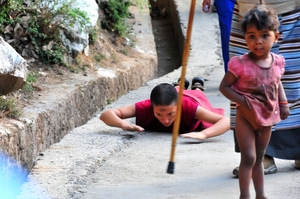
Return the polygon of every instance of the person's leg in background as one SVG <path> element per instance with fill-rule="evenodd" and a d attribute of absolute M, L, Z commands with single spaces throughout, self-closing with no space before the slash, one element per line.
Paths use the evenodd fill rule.
<path fill-rule="evenodd" d="M 217 15 L 218 13 L 220 31 L 221 39 L 222 54 L 224 65 L 224 69 L 226 73 L 227 71 L 227 64 L 229 60 L 229 42 L 231 26 L 232 16 L 233 11 L 234 7 L 235 0 L 214 0 L 214 5 L 216 9 Z"/>

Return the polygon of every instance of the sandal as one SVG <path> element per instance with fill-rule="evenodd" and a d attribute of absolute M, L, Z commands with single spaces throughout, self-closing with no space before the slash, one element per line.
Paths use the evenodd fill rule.
<path fill-rule="evenodd" d="M 264 158 L 263 163 L 264 169 L 264 173 L 265 175 L 270 174 L 272 174 L 277 172 L 277 166 L 275 164 L 274 158 L 268 155 L 265 155 Z"/>
<path fill-rule="evenodd" d="M 184 86 L 187 91 L 188 88 L 190 83 L 185 77 L 185 85 Z M 180 84 L 180 78 L 178 78 L 177 82 L 175 82 L 174 81 L 173 86 L 179 86 Z"/>
<path fill-rule="evenodd" d="M 264 168 L 264 173 L 265 175 L 272 174 L 276 173 L 277 171 L 277 167 L 274 162 L 272 163 L 271 163 L 265 167 Z"/>
<path fill-rule="evenodd" d="M 204 79 L 200 77 L 194 77 L 192 80 L 192 85 L 191 89 L 194 90 L 198 88 L 199 89 L 203 91 L 207 90 L 206 89 L 204 86 Z"/>
<path fill-rule="evenodd" d="M 265 175 L 272 174 L 276 173 L 277 171 L 277 167 L 274 162 L 272 163 L 271 163 L 266 167 L 264 167 L 264 173 Z M 233 169 L 232 174 L 237 177 L 238 177 L 239 169 L 239 167 L 237 167 Z M 300 165 L 300 160 L 299 163 Z M 299 168 L 300 170 L 300 167 Z"/>

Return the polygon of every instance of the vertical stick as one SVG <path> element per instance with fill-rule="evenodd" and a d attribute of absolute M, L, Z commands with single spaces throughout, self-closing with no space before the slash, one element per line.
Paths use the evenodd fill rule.
<path fill-rule="evenodd" d="M 175 155 L 175 151 L 178 134 L 180 123 L 181 113 L 182 107 L 182 101 L 183 91 L 185 80 L 186 70 L 189 53 L 192 28 L 193 21 L 194 17 L 195 6 L 196 0 L 192 0 L 191 3 L 189 17 L 188 25 L 187 30 L 187 34 L 184 49 L 182 61 L 182 70 L 180 80 L 180 86 L 178 96 L 177 107 L 177 111 L 176 116 L 173 127 L 172 138 L 171 152 L 170 159 L 167 171 L 167 173 L 172 174 L 174 173 L 174 168 L 175 162 L 174 164 Z"/>

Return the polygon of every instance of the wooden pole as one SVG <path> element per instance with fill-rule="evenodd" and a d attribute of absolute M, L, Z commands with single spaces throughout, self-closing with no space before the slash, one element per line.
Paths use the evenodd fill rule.
<path fill-rule="evenodd" d="M 167 171 L 167 173 L 172 174 L 174 173 L 174 169 L 175 163 L 174 164 L 175 155 L 175 151 L 178 134 L 180 123 L 181 113 L 182 107 L 182 99 L 185 80 L 186 70 L 190 47 L 190 41 L 191 37 L 192 27 L 194 16 L 196 0 L 192 0 L 191 3 L 189 17 L 188 25 L 187 30 L 187 34 L 183 53 L 182 62 L 182 70 L 180 80 L 180 86 L 178 96 L 176 117 L 174 123 L 172 135 L 172 139 L 171 152 L 170 159 Z"/>

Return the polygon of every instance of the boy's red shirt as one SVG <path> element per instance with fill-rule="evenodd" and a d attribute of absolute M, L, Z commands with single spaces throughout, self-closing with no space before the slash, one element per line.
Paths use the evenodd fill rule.
<path fill-rule="evenodd" d="M 220 108 L 213 108 L 209 101 L 203 92 L 199 90 L 184 90 L 183 92 L 184 94 L 182 100 L 182 109 L 180 125 L 179 132 L 180 134 L 195 131 L 199 131 L 209 127 L 213 124 L 207 122 L 195 119 L 197 107 L 200 106 L 211 111 L 219 114 L 224 115 L 224 109 Z M 173 124 L 168 127 L 163 126 L 156 117 L 155 117 L 150 99 L 149 99 L 135 103 L 136 113 L 136 124 L 142 127 L 146 130 L 162 132 L 172 132 L 173 128 Z"/>

